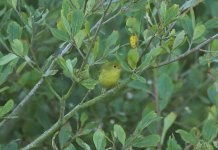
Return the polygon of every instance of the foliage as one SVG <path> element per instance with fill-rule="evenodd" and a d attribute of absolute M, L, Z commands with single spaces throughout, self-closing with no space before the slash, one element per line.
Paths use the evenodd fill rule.
<path fill-rule="evenodd" d="M 217 0 L 189 0 L 185 1 L 173 0 L 63 0 L 31 0 L 9 0 L 0 2 L 0 68 L 0 149 L 9 150 L 21 149 L 25 150 L 34 148 L 39 149 L 89 150 L 93 149 L 100 150 L 111 149 L 115 150 L 148 149 L 155 149 L 178 150 L 185 149 L 208 150 L 218 149 L 217 137 L 218 133 L 217 117 L 218 113 L 218 85 L 217 76 L 218 70 L 217 66 L 218 42 L 218 14 L 217 10 L 218 4 Z M 99 83 L 98 78 L 101 68 L 108 62 L 117 61 L 123 69 L 118 84 L 106 89 Z"/>

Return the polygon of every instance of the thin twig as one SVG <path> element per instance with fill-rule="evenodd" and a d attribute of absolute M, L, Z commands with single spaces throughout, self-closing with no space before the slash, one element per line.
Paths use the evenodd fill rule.
<path fill-rule="evenodd" d="M 46 80 L 46 82 L 48 85 L 50 90 L 56 98 L 60 101 L 61 101 L 61 97 L 55 90 L 52 86 L 50 82 Z"/>
<path fill-rule="evenodd" d="M 119 91 L 124 88 L 129 80 L 125 83 L 114 88 L 110 90 L 105 93 L 98 96 L 80 105 L 75 106 L 69 113 L 64 116 L 63 120 L 63 124 L 64 124 L 73 116 L 80 110 L 91 106 L 97 103 L 102 102 L 108 99 L 105 98 L 107 97 L 115 94 Z M 61 125 L 60 121 L 58 121 L 50 128 L 43 133 L 36 139 L 34 141 L 23 148 L 20 150 L 28 150 L 34 148 L 38 146 L 46 139 L 52 136 L 61 126 Z"/>
<path fill-rule="evenodd" d="M 188 51 L 187 51 L 184 53 L 180 55 L 175 58 L 173 58 L 167 61 L 165 61 L 161 63 L 156 66 L 150 68 L 158 68 L 166 65 L 176 61 L 182 59 L 191 54 L 197 51 L 200 51 L 201 48 L 213 40 L 217 38 L 218 38 L 218 33 L 213 36 L 209 38 L 200 44 L 193 48 Z"/>
<path fill-rule="evenodd" d="M 201 49 L 199 51 L 207 53 L 218 53 L 218 51 L 205 50 Z"/>
<path fill-rule="evenodd" d="M 7 121 L 11 120 L 12 122 L 16 120 L 17 119 L 9 119 L 8 118 L 12 118 L 15 116 L 19 116 L 19 114 L 25 109 L 23 109 L 26 104 L 29 103 L 30 98 L 37 90 L 44 81 L 44 78 L 41 78 L 35 85 L 31 90 L 24 98 L 17 106 L 7 117 L 9 117 L 5 119 L 2 122 L 1 120 L 0 127 L 1 129 L 4 126 L 8 127 L 9 126 L 5 124 L 7 124 Z"/>
<path fill-rule="evenodd" d="M 98 34 L 100 30 L 102 24 L 105 16 L 111 4 L 112 0 L 110 0 L 110 1 L 107 7 L 102 16 L 100 20 L 101 20 L 98 27 L 93 39 L 92 40 L 92 41 L 87 54 L 84 60 L 83 61 L 81 66 L 79 72 L 82 71 L 86 64 L 88 60 L 89 56 L 90 55 L 95 42 Z"/>
<path fill-rule="evenodd" d="M 161 116 L 161 112 L 159 106 L 159 95 L 157 85 L 158 83 L 156 74 L 156 70 L 153 70 L 154 76 L 153 74 L 154 78 L 154 100 L 155 110 L 158 116 Z M 159 120 L 157 123 L 157 132 L 160 136 L 161 132 L 161 128 Z M 159 141 L 157 148 L 159 150 L 161 150 L 161 146 L 162 147 L 160 142 Z"/>
<path fill-rule="evenodd" d="M 80 105 L 78 105 L 75 107 L 67 114 L 63 117 L 63 123 L 65 123 L 80 110 L 91 106 L 97 103 L 105 101 L 107 97 L 117 93 L 118 92 L 125 87 L 128 82 L 132 80 L 130 79 L 128 79 L 125 83 L 121 84 L 118 86 L 110 90 L 105 93 L 94 98 Z M 35 147 L 40 145 L 44 140 L 50 137 L 61 127 L 61 123 L 58 121 L 56 123 L 43 133 L 31 143 L 21 149 L 23 150 L 27 150 Z M 162 63 L 155 67 L 157 68 L 176 61 L 181 59 L 199 50 L 199 49 L 207 44 L 213 40 L 218 37 L 218 33 L 213 36 L 209 38 L 208 39 L 197 46 L 189 51 L 188 51 L 181 55 L 176 58 L 170 60 Z M 150 69 L 150 68 L 146 67 L 143 71 Z M 153 68 L 155 68 L 154 66 Z"/>
<path fill-rule="evenodd" d="M 138 63 L 137 61 L 137 66 L 141 63 L 142 59 L 142 58 L 146 53 L 151 43 L 156 36 L 156 32 L 150 39 L 147 44 L 144 50 L 141 55 L 140 55 Z"/>
<path fill-rule="evenodd" d="M 88 0 L 85 0 L 84 7 L 83 11 L 84 13 L 85 14 L 87 6 L 87 4 Z"/>
<path fill-rule="evenodd" d="M 31 99 L 30 99 L 36 92 L 41 85 L 44 81 L 44 77 L 41 77 L 41 78 L 30 91 L 16 107 L 8 116 L 10 118 L 14 117 L 15 116 L 19 116 L 25 109 L 23 108 L 33 100 Z M 58 55 L 52 62 L 45 73 L 50 71 L 53 67 L 56 60 L 57 60 L 58 56 L 62 56 L 66 53 L 71 49 L 72 45 L 70 42 L 62 51 L 61 54 Z M 16 120 L 17 119 L 4 119 L 0 124 L 0 128 L 4 127 L 2 126 L 8 127 L 7 123 L 8 124 L 12 124 L 14 127 Z"/>
<path fill-rule="evenodd" d="M 84 103 L 84 102 L 90 93 L 92 91 L 91 90 L 87 91 L 87 92 L 81 101 L 80 104 Z"/>
<path fill-rule="evenodd" d="M 104 25 L 106 24 L 118 16 L 123 10 L 122 7 L 116 14 L 109 18 L 105 21 L 101 24 Z M 97 29 L 98 24 L 99 26 L 100 20 L 91 28 L 90 32 L 93 32 L 96 27 Z"/>
<path fill-rule="evenodd" d="M 60 102 L 60 114 L 59 118 L 61 126 L 63 123 L 63 119 L 65 112 L 65 100 L 62 99 Z"/>

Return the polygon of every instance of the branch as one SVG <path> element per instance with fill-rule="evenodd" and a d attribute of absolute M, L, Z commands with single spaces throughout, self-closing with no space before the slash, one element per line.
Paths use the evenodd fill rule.
<path fill-rule="evenodd" d="M 111 96 L 115 94 L 125 87 L 127 83 L 131 81 L 131 78 L 130 78 L 124 82 L 124 83 L 110 90 L 105 93 L 94 98 L 82 104 L 80 104 L 75 107 L 67 114 L 63 117 L 63 124 L 65 124 L 70 118 L 74 116 L 74 114 L 81 110 L 82 109 L 89 107 L 97 103 L 102 102 L 107 100 L 106 98 Z M 43 133 L 31 143 L 26 146 L 21 149 L 23 150 L 27 150 L 38 146 L 45 140 L 53 135 L 61 126 L 62 125 L 60 121 L 57 121 L 55 124 L 46 131 Z M 213 40 L 218 37 L 218 33 L 213 36 L 209 38 L 194 48 L 189 51 L 188 51 L 181 55 L 176 58 L 170 60 L 162 63 L 157 66 L 156 66 L 152 68 L 157 68 L 168 64 L 174 62 L 187 56 L 199 50 L 199 49 L 207 44 Z M 145 68 L 144 71 L 148 70 L 150 68 Z"/>
<path fill-rule="evenodd" d="M 121 8 L 116 14 L 109 18 L 105 21 L 101 24 L 104 25 L 106 24 L 115 18 L 122 12 L 124 8 Z M 98 26 L 100 22 L 99 21 L 91 28 L 90 32 L 93 32 L 96 27 L 97 29 L 97 25 Z"/>
<path fill-rule="evenodd" d="M 141 64 L 142 58 L 146 53 L 151 43 L 155 37 L 156 36 L 156 32 L 150 39 L 147 44 L 145 48 L 139 58 L 138 63 L 137 61 L 137 66 L 138 66 L 140 62 Z"/>
<path fill-rule="evenodd" d="M 30 91 L 16 107 L 8 116 L 8 118 L 5 118 L 2 122 L 1 120 L 0 127 L 1 129 L 4 126 L 8 129 L 8 127 L 9 127 L 13 128 L 16 124 L 16 120 L 18 119 L 9 119 L 12 118 L 15 116 L 20 116 L 20 115 L 23 111 L 25 106 L 31 102 L 33 100 L 31 99 L 30 99 L 36 92 L 41 85 L 45 80 L 44 77 L 41 77 L 41 78 Z M 61 52 L 60 54 L 55 57 L 48 68 L 45 72 L 45 74 L 50 71 L 53 67 L 55 62 L 59 56 L 63 56 L 65 54 L 71 49 L 72 45 L 70 42 Z M 4 132 L 6 131 L 2 131 Z M 5 129 L 2 129 L 3 130 Z"/>
<path fill-rule="evenodd" d="M 73 116 L 80 110 L 91 106 L 97 103 L 102 102 L 107 100 L 106 98 L 111 96 L 112 95 L 116 94 L 116 93 L 125 87 L 125 85 L 130 81 L 128 80 L 123 84 L 116 87 L 110 90 L 105 93 L 94 98 L 82 104 L 80 104 L 76 106 L 67 114 L 63 117 L 63 125 L 64 124 Z M 34 148 L 38 146 L 45 140 L 53 135 L 62 125 L 62 123 L 59 121 L 58 120 L 55 124 L 42 134 L 31 143 L 21 149 L 22 150 L 28 150 Z"/>
<path fill-rule="evenodd" d="M 193 48 L 178 56 L 169 60 L 165 61 L 161 63 L 156 66 L 152 67 L 153 68 L 158 68 L 171 63 L 179 60 L 184 58 L 189 55 L 197 51 L 200 51 L 201 48 L 213 40 L 217 38 L 218 38 L 218 33 L 216 34 L 211 37 L 210 37 L 206 40 L 200 44 Z"/>
<path fill-rule="evenodd" d="M 90 55 L 95 42 L 98 34 L 100 30 L 102 24 L 106 14 L 111 4 L 112 0 L 110 0 L 110 1 L 107 7 L 102 16 L 100 20 L 100 22 L 95 34 L 90 46 L 87 54 L 83 61 L 81 66 L 79 72 L 82 71 L 86 64 L 88 60 L 89 56 Z"/>

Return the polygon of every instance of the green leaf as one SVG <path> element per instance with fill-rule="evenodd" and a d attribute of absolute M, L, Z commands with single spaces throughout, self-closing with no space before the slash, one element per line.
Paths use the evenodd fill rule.
<path fill-rule="evenodd" d="M 25 57 L 29 57 L 26 55 L 28 55 L 29 47 L 29 45 L 27 41 L 22 41 L 24 49 L 23 50 L 23 54 Z"/>
<path fill-rule="evenodd" d="M 137 80 L 144 84 L 148 83 L 147 82 L 145 78 L 139 75 L 134 73 L 131 78 L 134 80 Z"/>
<path fill-rule="evenodd" d="M 210 60 L 211 62 L 211 58 L 208 56 L 211 54 L 207 55 L 209 54 L 205 54 L 199 57 L 199 61 L 200 65 L 207 65 Z"/>
<path fill-rule="evenodd" d="M 61 19 L 66 30 L 69 36 L 71 36 L 72 32 L 71 34 L 71 29 L 70 24 L 65 16 L 66 15 L 61 15 Z"/>
<path fill-rule="evenodd" d="M 217 136 L 218 132 L 218 127 L 215 119 L 210 119 L 205 121 L 203 126 L 202 133 L 204 140 L 207 140 L 205 141 L 210 142 Z"/>
<path fill-rule="evenodd" d="M 112 46 L 113 46 L 117 43 L 119 36 L 119 32 L 117 31 L 113 31 L 106 40 L 106 49 L 105 47 L 106 52 L 110 52 L 109 51 L 108 49 Z"/>
<path fill-rule="evenodd" d="M 59 70 L 47 70 L 43 76 L 44 77 L 52 76 L 56 74 L 58 71 Z"/>
<path fill-rule="evenodd" d="M 183 43 L 185 38 L 185 33 L 186 32 L 182 31 L 179 33 L 178 34 L 175 39 L 173 45 L 173 49 L 175 49 Z"/>
<path fill-rule="evenodd" d="M 39 15 L 36 16 L 40 18 L 35 21 L 36 24 L 45 25 L 45 19 L 48 19 L 46 18 L 49 13 L 49 10 L 48 9 L 44 9 L 46 10 L 42 12 L 38 10 L 35 12 Z"/>
<path fill-rule="evenodd" d="M 214 103 L 213 104 L 218 106 L 218 97 L 217 86 L 216 88 L 215 84 L 211 85 L 207 90 L 207 92 L 210 102 Z"/>
<path fill-rule="evenodd" d="M 63 15 L 67 16 L 68 13 L 71 5 L 72 3 L 68 0 L 63 0 L 62 3 L 62 7 L 61 11 L 63 12 Z M 76 0 L 72 1 L 74 5 L 74 1 Z"/>
<path fill-rule="evenodd" d="M 172 125 L 176 119 L 177 115 L 175 113 L 171 112 L 171 113 L 167 115 L 164 119 L 164 125 L 162 134 L 161 139 L 161 144 L 163 144 L 165 136 L 168 130 Z"/>
<path fill-rule="evenodd" d="M 189 38 L 190 39 L 192 39 L 194 31 L 192 21 L 187 15 L 184 15 L 180 20 L 180 22 L 182 26 Z"/>
<path fill-rule="evenodd" d="M 78 33 L 82 26 L 84 22 L 85 18 L 83 12 L 80 10 L 75 10 L 72 15 L 71 25 L 73 37 Z"/>
<path fill-rule="evenodd" d="M 32 63 L 33 64 L 34 63 L 30 58 L 30 56 L 29 58 L 26 54 L 24 57 L 24 58 L 27 63 L 31 64 Z"/>
<path fill-rule="evenodd" d="M 8 86 L 4 86 L 6 87 L 0 88 L 0 93 L 1 93 L 5 91 L 11 87 Z"/>
<path fill-rule="evenodd" d="M 197 25 L 194 30 L 193 40 L 195 40 L 199 38 L 204 34 L 205 30 L 206 29 L 204 25 Z"/>
<path fill-rule="evenodd" d="M 213 18 L 209 20 L 205 23 L 205 27 L 208 29 L 214 29 L 218 28 L 218 18 Z"/>
<path fill-rule="evenodd" d="M 166 15 L 167 7 L 167 6 L 165 1 L 162 1 L 160 7 L 160 14 L 161 16 L 163 22 L 164 20 Z"/>
<path fill-rule="evenodd" d="M 114 127 L 114 133 L 115 137 L 119 138 L 118 139 L 122 144 L 123 146 L 125 143 L 126 135 L 124 129 L 123 130 L 122 126 L 115 124 Z"/>
<path fill-rule="evenodd" d="M 17 58 L 18 57 L 14 54 L 12 53 L 10 53 L 4 56 L 0 57 L 0 66 L 4 65 Z"/>
<path fill-rule="evenodd" d="M 99 82 L 91 78 L 87 78 L 89 79 L 82 80 L 81 83 L 83 86 L 90 90 L 94 89 L 96 85 L 96 84 Z"/>
<path fill-rule="evenodd" d="M 168 140 L 167 146 L 167 150 L 182 150 L 181 146 L 179 145 L 174 137 L 175 136 L 170 136 Z"/>
<path fill-rule="evenodd" d="M 14 39 L 11 43 L 11 45 L 13 52 L 20 56 L 24 56 L 24 47 L 22 41 L 18 39 Z"/>
<path fill-rule="evenodd" d="M 85 13 L 86 15 L 90 13 L 95 5 L 96 1 L 97 0 L 88 0 L 86 8 L 86 12 Z"/>
<path fill-rule="evenodd" d="M 65 65 L 67 69 L 66 73 L 67 71 L 68 73 L 67 74 L 71 76 L 69 77 L 73 77 L 74 69 L 75 66 L 77 62 L 77 58 L 72 59 L 74 60 L 67 59 L 65 63 Z"/>
<path fill-rule="evenodd" d="M 83 148 L 85 150 L 91 150 L 90 146 L 81 139 L 80 138 L 76 138 L 76 140 L 77 144 Z"/>
<path fill-rule="evenodd" d="M 17 6 L 17 0 L 10 0 L 12 1 L 12 5 L 15 10 Z"/>
<path fill-rule="evenodd" d="M 145 55 L 145 59 L 141 61 L 143 62 L 142 63 L 139 67 L 139 70 L 145 69 L 147 67 L 154 65 L 156 65 L 155 60 L 155 59 L 165 51 L 162 47 L 156 47 L 152 49 Z"/>
<path fill-rule="evenodd" d="M 61 129 L 59 133 L 59 139 L 60 147 L 63 148 L 63 147 L 67 141 L 71 138 L 72 130 L 71 125 L 68 123 L 64 125 Z"/>
<path fill-rule="evenodd" d="M 179 14 L 179 6 L 176 4 L 175 4 L 172 6 L 168 9 L 167 8 L 166 14 L 164 18 L 164 24 L 167 25 L 169 24 L 176 19 L 176 18 Z"/>
<path fill-rule="evenodd" d="M 93 139 L 96 149 L 97 150 L 105 150 L 106 145 L 106 141 L 104 131 L 100 129 L 99 129 L 94 133 L 93 138 Z"/>
<path fill-rule="evenodd" d="M 83 126 L 88 119 L 88 117 L 87 113 L 82 113 L 81 117 L 80 118 L 81 126 Z"/>
<path fill-rule="evenodd" d="M 76 150 L 75 146 L 72 144 L 69 145 L 69 146 L 64 149 L 65 150 Z"/>
<path fill-rule="evenodd" d="M 140 134 L 143 130 L 145 128 L 153 122 L 155 121 L 159 121 L 161 118 L 158 116 L 157 115 L 154 111 L 152 111 L 147 114 L 143 116 L 142 117 L 141 121 L 139 122 L 138 123 L 136 128 L 134 132 L 134 134 Z"/>
<path fill-rule="evenodd" d="M 89 37 L 90 35 L 90 21 L 89 23 L 86 19 L 85 22 L 85 32 Z"/>
<path fill-rule="evenodd" d="M 5 104 L 5 105 L 0 107 L 0 118 L 4 117 L 4 116 L 12 110 L 14 106 L 14 101 L 12 99 L 8 100 Z"/>
<path fill-rule="evenodd" d="M 93 130 L 97 125 L 97 123 L 95 122 L 90 122 L 92 121 L 88 122 L 87 122 L 85 126 L 84 126 L 82 131 L 81 131 L 83 135 L 86 135 L 92 132 Z"/>
<path fill-rule="evenodd" d="M 195 14 L 192 6 L 190 9 L 190 11 L 192 23 L 193 28 L 197 27 L 196 26 L 196 23 Z"/>
<path fill-rule="evenodd" d="M 0 77 L 0 85 L 4 83 L 7 79 L 9 75 L 13 72 L 13 68 L 15 64 L 16 66 L 16 63 L 13 65 L 10 64 L 17 61 L 13 61 L 11 62 L 8 64 L 7 64 L 6 68 L 5 66 L 3 70 L 1 70 Z"/>
<path fill-rule="evenodd" d="M 138 61 L 139 61 L 139 56 L 140 58 L 139 53 L 137 49 L 130 49 L 128 52 L 127 57 L 127 61 L 129 65 L 132 69 L 136 69 Z"/>
<path fill-rule="evenodd" d="M 93 53 L 94 59 L 98 56 L 100 48 L 100 40 L 99 35 L 96 39 L 96 40 L 94 44 L 93 51 L 92 55 Z"/>
<path fill-rule="evenodd" d="M 74 38 L 77 48 L 80 48 L 86 35 L 85 31 L 84 30 L 80 30 L 75 36 Z"/>
<path fill-rule="evenodd" d="M 119 63 L 124 70 L 128 72 L 132 72 L 132 70 L 126 62 L 123 57 L 125 55 L 117 53 L 116 52 L 116 57 Z"/>
<path fill-rule="evenodd" d="M 182 5 L 180 9 L 182 10 L 180 11 L 183 11 L 189 8 L 193 7 L 197 5 L 204 0 L 189 0 L 187 1 Z"/>
<path fill-rule="evenodd" d="M 0 145 L 0 149 L 3 150 L 19 150 L 19 147 L 16 140 L 14 140 L 12 141 L 6 145 Z"/>
<path fill-rule="evenodd" d="M 90 77 L 89 69 L 89 65 L 85 65 L 84 70 L 83 70 L 79 73 L 78 78 L 82 79 L 86 79 Z"/>
<path fill-rule="evenodd" d="M 68 34 L 63 31 L 59 30 L 55 28 L 50 28 L 50 30 L 53 36 L 58 39 L 64 41 L 68 41 L 69 40 L 69 36 L 67 35 Z"/>
<path fill-rule="evenodd" d="M 144 137 L 141 135 L 133 135 L 128 138 L 126 142 L 125 148 L 133 147 L 142 148 L 154 147 L 157 146 L 157 145 L 160 140 L 160 136 L 158 135 L 152 134 L 154 135 L 151 135 Z"/>
<path fill-rule="evenodd" d="M 213 51 L 217 51 L 218 49 L 218 39 L 215 39 L 211 42 L 210 47 L 211 49 L 209 50 Z"/>
<path fill-rule="evenodd" d="M 13 21 L 9 23 L 7 29 L 7 33 L 9 36 L 9 40 L 12 41 L 15 39 L 20 39 L 22 34 L 22 29 L 18 23 Z"/>
<path fill-rule="evenodd" d="M 0 17 L 5 13 L 7 9 L 6 6 L 4 8 L 0 10 Z"/>
<path fill-rule="evenodd" d="M 61 56 L 62 57 L 58 57 L 58 61 L 57 61 L 59 65 L 63 70 L 67 70 L 66 60 Z"/>
<path fill-rule="evenodd" d="M 129 31 L 132 33 L 139 33 L 140 31 L 140 23 L 137 19 L 133 17 L 129 17 L 126 22 L 126 26 L 127 26 Z"/>
<path fill-rule="evenodd" d="M 11 20 L 11 16 L 13 9 L 9 9 L 9 10 L 5 12 L 3 17 L 1 17 L 1 26 L 8 22 L 8 20 Z"/>
<path fill-rule="evenodd" d="M 73 67 L 70 59 L 67 59 L 66 61 L 66 65 L 70 74 L 72 75 L 73 73 Z"/>
<path fill-rule="evenodd" d="M 190 133 L 180 129 L 175 132 L 178 133 L 179 133 L 182 138 L 186 143 L 191 143 L 189 144 L 196 145 L 198 143 L 198 139 L 197 138 L 194 134 L 195 133 L 191 132 Z"/>
<path fill-rule="evenodd" d="M 132 146 L 135 147 L 139 147 L 137 148 L 146 147 L 153 147 L 158 145 L 156 144 L 158 144 L 160 140 L 160 136 L 158 135 L 150 135 L 148 136 L 141 138 L 143 139 L 137 140 L 139 141 Z"/>
<path fill-rule="evenodd" d="M 173 84 L 172 80 L 169 76 L 169 75 L 163 73 L 163 75 L 162 73 L 158 80 L 158 89 L 159 95 L 161 99 L 160 100 L 160 109 L 163 110 L 167 105 L 172 95 L 174 89 L 173 88 Z"/>

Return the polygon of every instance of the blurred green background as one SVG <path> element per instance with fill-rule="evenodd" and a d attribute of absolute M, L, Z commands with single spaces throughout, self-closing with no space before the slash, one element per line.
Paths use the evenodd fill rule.
<path fill-rule="evenodd" d="M 88 130 L 86 134 L 79 136 L 85 142 L 94 150 L 93 133 L 97 128 L 101 128 L 112 141 L 114 124 L 120 124 L 125 131 L 127 138 L 133 133 L 142 116 L 152 110 L 156 111 L 154 100 L 158 98 L 159 106 L 159 112 L 164 119 L 171 111 L 177 115 L 176 119 L 166 134 L 162 149 L 167 149 L 168 139 L 173 134 L 179 145 L 184 148 L 196 149 L 197 146 L 189 143 L 175 131 L 182 128 L 188 132 L 195 127 L 194 131 L 196 136 L 202 143 L 211 144 L 216 149 L 213 141 L 217 141 L 217 119 L 215 116 L 215 137 L 207 141 L 202 134 L 202 129 L 209 113 L 216 112 L 216 108 L 210 108 L 217 105 L 218 96 L 217 89 L 217 57 L 218 40 L 215 40 L 202 48 L 204 50 L 216 51 L 213 53 L 197 52 L 190 55 L 181 60 L 156 69 L 148 69 L 140 75 L 146 80 L 133 80 L 127 84 L 125 88 L 101 103 L 96 104 L 80 111 L 70 119 L 65 128 L 72 138 L 76 133 Z M 13 6 L 13 0 L 6 1 L 2 0 L 0 4 L 0 58 L 11 52 L 10 40 L 11 36 L 18 36 L 22 41 L 28 45 L 28 56 L 35 64 L 36 68 L 44 69 L 49 57 L 58 53 L 64 42 L 54 36 L 51 32 L 50 28 L 57 28 L 57 23 L 61 16 L 61 10 L 64 10 L 64 3 L 68 4 L 67 0 L 62 1 L 58 0 L 36 0 L 32 1 L 24 0 L 17 0 L 16 10 Z M 34 94 L 31 98 L 31 102 L 22 112 L 16 121 L 11 124 L 0 128 L 0 137 L 1 149 L 17 149 L 24 146 L 32 141 L 38 136 L 52 126 L 59 119 L 59 109 L 60 105 L 58 100 L 51 91 L 47 83 L 50 83 L 59 95 L 64 95 L 72 84 L 72 80 L 64 74 L 62 68 L 56 63 L 54 67 L 57 71 L 56 75 L 47 76 L 46 80 Z M 157 10 L 155 4 L 161 2 L 153 0 L 124 1 L 113 1 L 112 3 L 106 18 L 109 18 L 115 14 L 122 8 L 122 12 L 117 15 L 116 18 L 101 27 L 98 38 L 98 53 L 94 56 L 96 60 L 100 59 L 106 50 L 112 50 L 118 45 L 121 46 L 116 51 L 116 55 L 112 53 L 103 58 L 100 64 L 90 65 L 89 69 L 90 77 L 97 81 L 101 65 L 106 59 L 110 60 L 117 59 L 117 54 L 125 62 L 128 51 L 132 48 L 128 45 L 131 32 L 126 24 L 128 18 L 133 17 L 138 20 L 140 31 L 135 32 L 139 39 L 138 50 L 141 54 L 147 42 L 145 31 L 150 29 L 146 16 L 146 9 L 150 3 L 151 14 L 155 16 L 157 20 Z M 0 65 L 0 103 L 2 107 L 8 100 L 13 99 L 14 107 L 23 99 L 40 79 L 43 76 L 29 65 L 27 58 L 23 58 L 15 59 L 4 65 Z M 218 29 L 218 22 L 216 17 L 218 17 L 218 0 L 204 0 L 185 13 L 192 19 L 194 15 L 196 25 L 206 25 L 205 30 L 199 39 L 192 42 L 192 47 L 196 46 L 209 37 L 217 33 Z M 87 92 L 89 92 L 85 100 L 87 101 L 101 94 L 102 94 L 102 86 L 97 84 L 94 89 L 88 89 L 80 84 L 76 84 L 72 91 L 71 95 L 66 101 L 66 107 L 65 112 L 69 112 L 74 107 L 81 102 Z M 109 1 L 96 0 L 94 9 L 86 15 L 83 27 L 81 28 L 85 29 L 85 23 L 89 24 L 91 29 L 100 18 L 103 12 L 103 7 L 96 7 L 102 2 L 104 9 Z M 143 133 L 144 135 L 155 134 L 161 134 L 157 129 L 163 130 L 163 122 L 160 123 L 152 122 Z M 65 60 L 77 57 L 77 63 L 74 69 L 79 69 L 82 62 L 82 58 L 76 49 L 72 47 L 71 51 L 64 56 Z M 89 38 L 93 37 L 94 32 L 91 32 L 89 37 L 87 35 L 80 48 L 81 52 L 86 54 L 91 43 Z M 173 52 L 171 57 L 186 52 L 190 44 L 187 40 Z M 52 149 L 51 139 L 46 139 L 38 149 Z M 177 4 L 181 7 L 186 1 L 172 0 L 166 0 L 167 7 Z M 123 69 L 119 85 L 122 84 L 128 78 L 131 73 Z M 184 27 L 179 19 L 174 27 L 176 34 L 184 29 Z M 168 59 L 168 53 L 162 55 L 156 59 L 156 64 Z M 115 32 L 119 34 L 111 37 L 116 41 L 107 49 L 109 39 L 107 38 Z M 149 51 L 158 45 L 158 38 L 156 38 L 151 45 Z M 75 140 L 71 143 L 78 149 L 84 149 Z M 56 139 L 57 147 L 61 147 L 61 135 Z M 206 22 L 215 18 L 212 29 Z M 83 4 L 85 0 L 77 1 L 72 0 L 72 4 Z M 121 149 L 121 144 L 115 141 L 117 149 Z M 92 64 L 94 58 L 89 58 L 88 62 Z M 73 11 L 77 6 L 70 6 Z M 108 148 L 111 143 L 107 142 Z M 167 25 L 163 30 L 168 29 Z M 145 149 L 143 148 L 132 148 L 135 149 Z M 14 24 L 14 28 L 10 29 Z M 11 35 L 12 31 L 15 35 Z"/>

